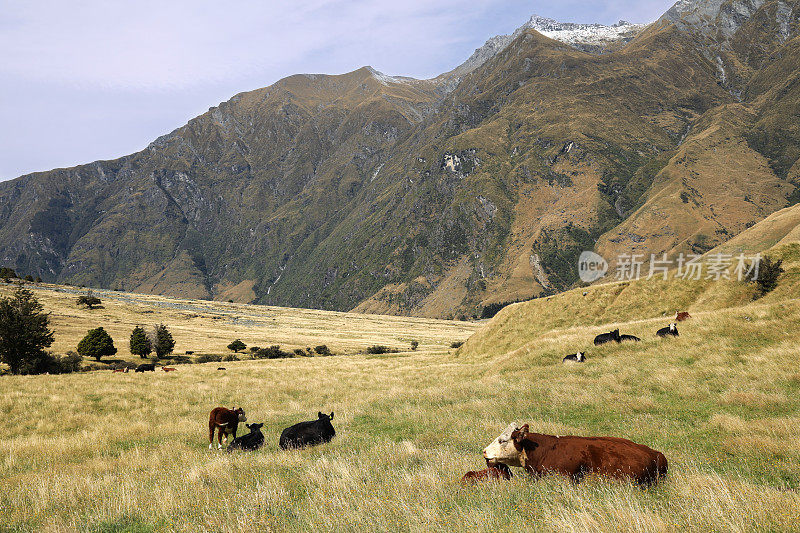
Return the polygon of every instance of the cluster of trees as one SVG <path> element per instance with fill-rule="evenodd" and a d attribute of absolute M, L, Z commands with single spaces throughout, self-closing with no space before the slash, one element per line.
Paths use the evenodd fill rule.
<path fill-rule="evenodd" d="M 161 358 L 173 352 L 175 342 L 167 327 L 163 324 L 155 325 L 149 336 L 141 326 L 136 326 L 133 330 L 130 337 L 130 349 L 131 353 L 146 359 L 155 351 L 156 358 Z M 94 358 L 99 361 L 104 357 L 116 354 L 117 350 L 110 335 L 101 326 L 88 331 L 87 335 L 79 342 L 77 349 L 81 356 Z"/>
<path fill-rule="evenodd" d="M 291 352 L 283 351 L 279 345 L 274 345 L 267 348 L 263 348 L 256 346 L 250 347 L 249 351 L 254 358 L 264 358 L 271 359 L 297 357 L 311 357 L 315 355 L 324 356 L 330 356 L 334 355 L 327 345 L 319 345 L 314 348 L 308 347 L 304 350 L 300 348 L 295 349 Z M 247 345 L 239 339 L 236 339 L 226 347 L 235 354 L 246 349 Z"/>
<path fill-rule="evenodd" d="M 10 279 L 24 279 L 25 281 L 32 282 L 41 283 L 42 281 L 41 277 L 37 277 L 35 278 L 29 274 L 24 276 L 17 274 L 14 269 L 7 267 L 0 267 L 0 278 L 4 280 L 6 283 L 10 282 Z"/>

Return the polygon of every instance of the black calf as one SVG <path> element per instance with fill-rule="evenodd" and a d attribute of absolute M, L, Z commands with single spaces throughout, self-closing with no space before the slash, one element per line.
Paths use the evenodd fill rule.
<path fill-rule="evenodd" d="M 260 430 L 264 423 L 259 424 L 253 423 L 255 424 L 247 424 L 246 427 L 250 430 L 250 434 L 243 435 L 235 438 L 227 448 L 228 453 L 236 450 L 251 451 L 256 450 L 263 446 L 264 442 L 264 437 Z"/>

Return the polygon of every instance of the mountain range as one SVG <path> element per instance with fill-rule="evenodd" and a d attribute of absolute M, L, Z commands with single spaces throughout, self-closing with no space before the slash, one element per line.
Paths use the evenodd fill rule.
<path fill-rule="evenodd" d="M 234 96 L 137 153 L 122 158 L 27 175 L 0 184 L 0 262 L 49 281 L 160 294 L 291 306 L 444 317 L 470 315 L 490 304 L 527 299 L 575 286 L 580 251 L 593 250 L 612 260 L 622 253 L 704 253 L 726 242 L 781 209 L 800 202 L 800 41 L 797 37 L 800 1 L 740 0 L 681 0 L 654 24 L 579 25 L 534 17 L 511 35 L 494 37 L 454 70 L 429 80 L 387 76 L 368 66 L 343 75 L 293 75 L 265 88 Z"/>

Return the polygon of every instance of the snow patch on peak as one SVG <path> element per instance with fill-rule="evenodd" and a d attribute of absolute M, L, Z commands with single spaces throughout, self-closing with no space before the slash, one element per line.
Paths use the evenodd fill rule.
<path fill-rule="evenodd" d="M 607 46 L 617 41 L 625 41 L 634 38 L 648 24 L 635 24 L 625 21 L 620 21 L 614 25 L 565 23 L 548 18 L 534 15 L 511 35 L 498 35 L 487 40 L 483 46 L 475 50 L 468 60 L 447 75 L 451 78 L 460 78 L 480 66 L 503 50 L 526 30 L 533 29 L 549 38 L 563 42 L 584 51 L 595 52 L 601 52 Z"/>
<path fill-rule="evenodd" d="M 366 68 L 374 78 L 382 84 L 387 85 L 390 83 L 404 83 L 404 79 L 386 75 L 370 66 L 367 66 Z"/>
<path fill-rule="evenodd" d="M 534 14 L 527 23 L 516 30 L 512 36 L 512 39 L 528 29 L 533 29 L 550 38 L 573 45 L 579 44 L 590 45 L 599 45 L 608 44 L 614 41 L 632 37 L 644 28 L 647 24 L 635 24 L 625 21 L 620 21 L 613 25 L 566 23 L 543 17 Z"/>

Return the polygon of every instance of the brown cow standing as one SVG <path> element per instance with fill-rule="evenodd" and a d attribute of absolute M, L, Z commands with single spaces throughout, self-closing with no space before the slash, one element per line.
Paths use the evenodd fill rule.
<path fill-rule="evenodd" d="M 464 484 L 476 483 L 482 481 L 496 480 L 503 479 L 507 480 L 511 479 L 512 474 L 508 466 L 504 464 L 496 464 L 480 471 L 469 471 L 462 477 L 461 482 Z"/>
<path fill-rule="evenodd" d="M 216 428 L 218 439 L 218 449 L 222 448 L 223 436 L 227 445 L 227 436 L 232 435 L 235 439 L 239 421 L 243 422 L 247 420 L 244 411 L 241 407 L 232 409 L 228 409 L 224 407 L 216 407 L 210 412 L 209 423 L 209 449 L 213 448 L 214 433 Z"/>
<path fill-rule="evenodd" d="M 642 485 L 654 483 L 667 472 L 667 461 L 663 453 L 625 439 L 610 437 L 554 436 L 530 432 L 527 423 L 521 427 L 512 424 L 482 452 L 488 464 L 503 464 L 522 467 L 531 474 L 537 476 L 553 473 L 565 475 L 578 482 L 587 474 L 593 473 L 612 478 L 630 479 Z"/>

